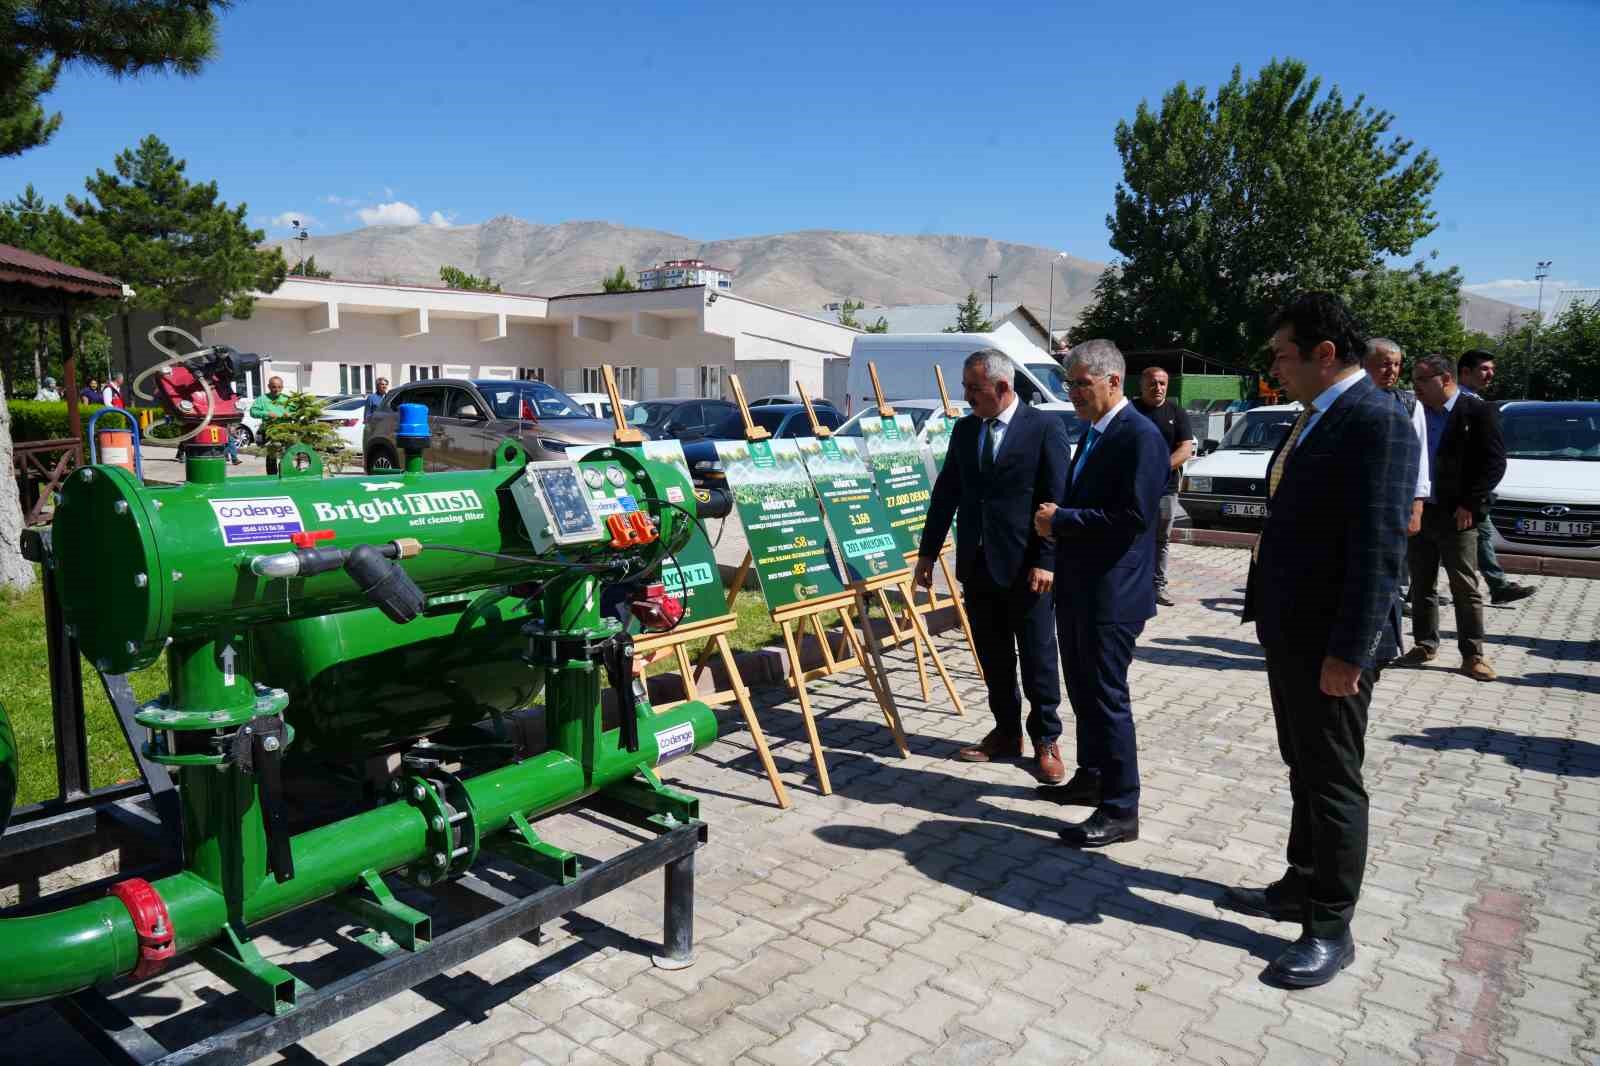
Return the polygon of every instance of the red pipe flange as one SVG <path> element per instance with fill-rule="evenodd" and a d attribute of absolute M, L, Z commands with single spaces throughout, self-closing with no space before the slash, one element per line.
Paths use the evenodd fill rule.
<path fill-rule="evenodd" d="M 139 961 L 132 976 L 143 979 L 158 973 L 175 953 L 174 934 L 171 919 L 164 901 L 153 887 L 145 880 L 134 878 L 112 885 L 108 894 L 120 900 L 127 909 L 134 924 L 139 942 Z"/>

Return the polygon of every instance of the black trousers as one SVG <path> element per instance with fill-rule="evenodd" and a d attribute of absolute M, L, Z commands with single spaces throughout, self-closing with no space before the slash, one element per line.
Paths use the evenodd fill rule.
<path fill-rule="evenodd" d="M 1077 766 L 1100 776 L 1101 810 L 1120 818 L 1137 815 L 1140 791 L 1135 729 L 1127 677 L 1136 639 L 1145 624 L 1098 623 L 1058 603 L 1057 627 L 1067 691 L 1075 720 Z"/>
<path fill-rule="evenodd" d="M 1304 931 L 1318 937 L 1340 937 L 1351 923 L 1362 882 L 1368 842 L 1368 798 L 1363 782 L 1364 741 L 1376 671 L 1363 669 L 1355 696 L 1329 697 L 1320 691 L 1321 657 L 1267 649 L 1265 657 L 1280 752 L 1289 770 L 1292 811 L 1287 853 L 1289 871 L 1272 894 L 1304 902 Z"/>
<path fill-rule="evenodd" d="M 963 586 L 963 599 L 986 680 L 990 708 L 998 732 L 1009 737 L 1023 734 L 1022 699 L 1025 693 L 1031 709 L 1026 722 L 1027 733 L 1036 743 L 1057 741 L 1063 729 L 1059 715 L 1060 686 L 1057 672 L 1052 592 L 1032 593 L 1027 589 L 1025 573 L 1010 589 L 996 585 L 980 551 L 971 577 Z M 1021 685 L 1017 684 L 1019 660 L 1021 669 Z"/>

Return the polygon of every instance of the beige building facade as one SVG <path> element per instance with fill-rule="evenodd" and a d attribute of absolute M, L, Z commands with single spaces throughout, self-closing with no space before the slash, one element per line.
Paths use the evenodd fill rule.
<path fill-rule="evenodd" d="M 701 286 L 620 293 L 545 297 L 290 277 L 275 293 L 257 295 L 252 318 L 216 322 L 201 331 L 205 344 L 224 344 L 263 356 L 263 377 L 283 376 L 286 387 L 320 394 L 365 393 L 380 376 L 394 384 L 431 377 L 537 378 L 571 392 L 598 390 L 601 364 L 614 366 L 625 398 L 723 396 L 728 373 L 738 372 L 748 397 L 793 390 L 797 382 L 819 397 L 840 386 L 857 329 Z"/>

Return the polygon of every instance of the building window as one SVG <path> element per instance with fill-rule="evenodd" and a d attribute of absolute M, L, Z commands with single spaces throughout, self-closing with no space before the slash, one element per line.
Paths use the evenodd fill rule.
<path fill-rule="evenodd" d="M 642 375 L 639 366 L 615 366 L 613 372 L 620 398 L 636 400 L 641 398 Z M 584 367 L 582 373 L 582 392 L 605 395 L 604 375 L 601 367 Z"/>
<path fill-rule="evenodd" d="M 375 364 L 341 364 L 339 366 L 339 392 L 344 395 L 369 394 L 374 392 Z"/>
<path fill-rule="evenodd" d="M 719 399 L 723 397 L 722 381 L 723 373 L 723 367 L 714 365 L 701 365 L 699 369 L 699 394 L 702 398 Z"/>
<path fill-rule="evenodd" d="M 426 365 L 408 364 L 406 368 L 407 374 L 407 381 L 429 380 L 438 378 L 442 376 L 442 367 L 438 365 Z"/>
<path fill-rule="evenodd" d="M 525 381 L 537 381 L 542 382 L 546 381 L 544 368 L 540 367 L 534 368 L 519 368 L 517 372 L 517 379 Z"/>

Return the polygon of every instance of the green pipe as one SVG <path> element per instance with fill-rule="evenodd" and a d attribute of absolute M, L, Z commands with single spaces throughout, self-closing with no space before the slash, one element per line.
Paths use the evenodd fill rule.
<path fill-rule="evenodd" d="M 20 775 L 20 764 L 19 753 L 11 725 L 2 705 L 0 705 L 0 833 L 4 832 L 15 803 Z"/>
<path fill-rule="evenodd" d="M 134 924 L 120 900 L 103 899 L 42 915 L 0 921 L 0 1006 L 65 994 L 131 973 L 139 957 Z M 427 857 L 426 828 L 421 810 L 402 800 L 296 836 L 292 843 L 296 877 L 280 885 L 267 873 L 244 896 L 243 922 L 258 922 L 351 888 L 365 869 L 388 872 Z M 504 828 L 515 811 L 532 818 L 570 804 L 659 762 L 657 734 L 683 724 L 692 726 L 694 751 L 716 739 L 716 719 L 707 705 L 691 701 L 642 722 L 640 752 L 621 751 L 616 730 L 601 735 L 591 784 L 586 788 L 580 763 L 556 750 L 469 779 L 465 783 L 484 835 Z M 187 870 L 153 884 L 168 908 L 179 953 L 215 940 L 231 917 L 223 895 L 200 874 Z M 195 767 L 185 775 L 234 775 Z"/>

